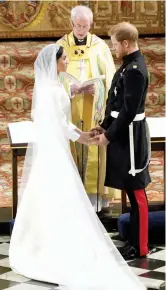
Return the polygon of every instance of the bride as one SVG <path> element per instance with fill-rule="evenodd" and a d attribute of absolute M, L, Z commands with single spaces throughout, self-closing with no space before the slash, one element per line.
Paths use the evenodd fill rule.
<path fill-rule="evenodd" d="M 87 195 L 82 183 L 70 151 L 69 139 L 87 144 L 90 136 L 76 128 L 70 121 L 70 99 L 58 79 L 58 74 L 66 70 L 67 64 L 67 59 L 62 47 L 55 44 L 50 44 L 41 50 L 35 62 L 35 84 L 33 96 L 33 112 L 35 136 L 34 142 L 28 146 L 19 193 L 19 204 L 11 239 L 9 252 L 10 266 L 17 273 L 36 280 L 59 284 L 59 289 L 76 290 L 144 290 L 145 288 L 123 259 L 96 215 Z"/>

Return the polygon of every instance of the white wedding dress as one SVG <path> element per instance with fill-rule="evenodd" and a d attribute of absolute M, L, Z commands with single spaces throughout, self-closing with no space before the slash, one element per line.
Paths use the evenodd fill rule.
<path fill-rule="evenodd" d="M 132 272 L 117 250 L 98 218 L 87 196 L 70 151 L 69 139 L 75 141 L 80 135 L 75 131 L 75 127 L 70 121 L 70 100 L 62 85 L 50 79 L 45 80 L 45 84 L 42 83 L 40 77 L 37 83 L 37 75 L 34 95 L 35 101 L 34 125 L 36 130 L 36 140 L 27 153 L 24 168 L 29 164 L 28 173 L 24 171 L 25 178 L 22 182 L 20 189 L 21 198 L 18 209 L 10 244 L 9 255 L 11 268 L 16 272 L 29 278 L 42 281 L 59 284 L 59 289 L 76 290 L 144 290 L 145 288 L 139 280 Z M 53 45 L 49 45 L 48 49 L 50 53 Z M 54 44 L 55 51 L 59 50 L 55 44 Z M 40 54 L 47 52 L 45 48 Z M 53 60 L 55 66 L 56 58 Z"/>

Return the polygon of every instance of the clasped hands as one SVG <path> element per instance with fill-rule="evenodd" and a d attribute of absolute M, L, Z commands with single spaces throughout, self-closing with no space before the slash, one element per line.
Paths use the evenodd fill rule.
<path fill-rule="evenodd" d="M 104 146 L 108 145 L 109 142 L 105 136 L 105 131 L 102 127 L 98 126 L 90 130 L 90 134 L 89 145 L 93 145 Z"/>
<path fill-rule="evenodd" d="M 104 136 L 105 131 L 102 127 L 98 126 L 88 131 L 90 132 L 81 132 L 80 137 L 78 140 L 80 143 L 88 145 L 96 145 L 101 146 L 108 145 L 109 142 L 105 136 L 105 134 Z M 73 96 L 77 94 L 81 94 L 81 93 L 94 95 L 95 91 L 95 87 L 93 84 L 89 85 L 80 88 L 76 85 L 74 83 L 71 87 L 71 95 Z"/>
<path fill-rule="evenodd" d="M 80 142 L 85 144 L 88 145 L 93 145 L 104 146 L 108 145 L 109 141 L 107 139 L 104 134 L 105 132 L 105 131 L 102 127 L 98 126 L 92 129 L 88 132 L 82 132 L 82 135 L 81 133 L 83 140 L 84 138 L 84 142 Z"/>

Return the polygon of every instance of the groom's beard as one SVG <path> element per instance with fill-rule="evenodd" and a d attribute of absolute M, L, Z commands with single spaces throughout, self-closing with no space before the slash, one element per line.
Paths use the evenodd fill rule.
<path fill-rule="evenodd" d="M 87 35 L 84 39 L 80 40 L 74 35 L 75 44 L 78 46 L 81 45 L 86 45 L 87 41 Z"/>

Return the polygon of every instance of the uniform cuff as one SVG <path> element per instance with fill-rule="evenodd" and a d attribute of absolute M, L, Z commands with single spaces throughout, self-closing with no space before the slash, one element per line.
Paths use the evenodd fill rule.
<path fill-rule="evenodd" d="M 107 140 L 110 142 L 112 141 L 109 135 L 108 131 L 107 130 L 104 134 Z"/>

